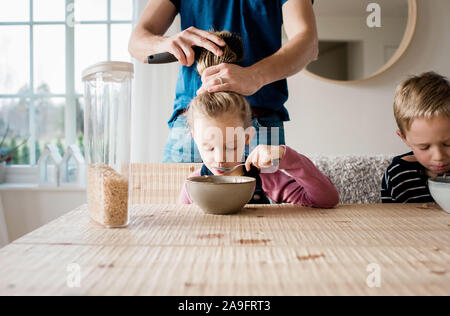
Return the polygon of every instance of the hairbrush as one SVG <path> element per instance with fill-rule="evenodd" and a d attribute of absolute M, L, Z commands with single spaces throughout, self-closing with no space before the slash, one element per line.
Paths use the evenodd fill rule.
<path fill-rule="evenodd" d="M 226 31 L 216 33 L 216 35 L 222 38 L 225 42 L 228 47 L 236 54 L 237 58 L 236 62 L 241 62 L 244 58 L 244 47 L 242 39 L 239 35 L 231 33 Z M 148 56 L 147 61 L 148 64 L 160 64 L 177 62 L 178 60 L 174 55 L 168 52 L 161 53 L 155 54 Z M 202 47 L 194 46 L 193 48 L 195 56 L 196 61 L 199 57 L 206 49 Z"/>

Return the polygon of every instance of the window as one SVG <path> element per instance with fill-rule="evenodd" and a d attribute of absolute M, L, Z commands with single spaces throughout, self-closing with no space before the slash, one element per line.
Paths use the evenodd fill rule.
<path fill-rule="evenodd" d="M 127 50 L 128 40 L 132 30 L 132 0 L 0 0 L 0 140 L 5 136 L 0 148 L 0 154 L 5 155 L 9 152 L 8 164 L 35 165 L 45 145 L 51 143 L 59 148 L 62 155 L 67 145 L 78 143 L 82 149 L 83 127 L 83 87 L 81 77 L 82 70 L 93 63 L 106 60 L 132 61 Z M 17 151 L 9 151 L 22 144 Z"/>

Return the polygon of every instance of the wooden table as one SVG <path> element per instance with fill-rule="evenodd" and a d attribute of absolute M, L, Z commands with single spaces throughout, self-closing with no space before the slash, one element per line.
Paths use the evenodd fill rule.
<path fill-rule="evenodd" d="M 376 205 L 342 205 L 330 210 L 315 209 L 286 205 L 264 206 L 248 206 L 239 215 L 229 216 L 204 215 L 196 206 L 156 205 L 134 206 L 132 222 L 128 228 L 110 230 L 102 228 L 89 220 L 86 206 L 81 207 L 29 234 L 0 250 L 0 295 L 28 294 L 49 295 L 251 295 L 416 295 L 450 295 L 450 216 L 435 206 L 415 204 L 403 205 Z"/>

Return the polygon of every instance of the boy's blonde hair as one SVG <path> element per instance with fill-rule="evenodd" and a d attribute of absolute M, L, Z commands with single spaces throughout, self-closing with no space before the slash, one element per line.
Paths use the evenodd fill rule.
<path fill-rule="evenodd" d="M 240 94 L 229 92 L 217 92 L 213 93 L 204 93 L 199 95 L 192 100 L 187 111 L 187 124 L 189 128 L 193 129 L 194 115 L 195 113 L 199 113 L 211 118 L 218 118 L 225 114 L 235 115 L 241 119 L 245 129 L 251 126 L 252 119 L 252 115 L 250 106 L 246 99 Z"/>
<path fill-rule="evenodd" d="M 449 82 L 446 77 L 440 75 L 434 72 L 428 72 L 417 76 L 412 76 L 397 87 L 395 95 L 394 106 L 394 115 L 398 126 L 403 136 L 405 136 L 405 131 L 409 130 L 414 119 L 421 118 L 430 118 L 441 115 L 450 117 L 450 87 Z"/>

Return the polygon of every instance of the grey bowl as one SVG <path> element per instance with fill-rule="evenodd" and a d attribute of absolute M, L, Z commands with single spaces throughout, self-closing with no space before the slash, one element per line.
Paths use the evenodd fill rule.
<path fill-rule="evenodd" d="M 238 176 L 200 176 L 198 177 L 192 177 L 187 179 L 187 190 L 191 198 L 205 213 L 218 215 L 233 214 L 239 212 L 251 199 L 255 190 L 256 184 L 256 179 L 250 177 Z"/>
<path fill-rule="evenodd" d="M 428 183 L 430 192 L 433 198 L 436 202 L 442 209 L 448 213 L 450 213 L 450 178 L 445 178 L 440 177 L 434 180 L 430 179 L 429 178 Z"/>

